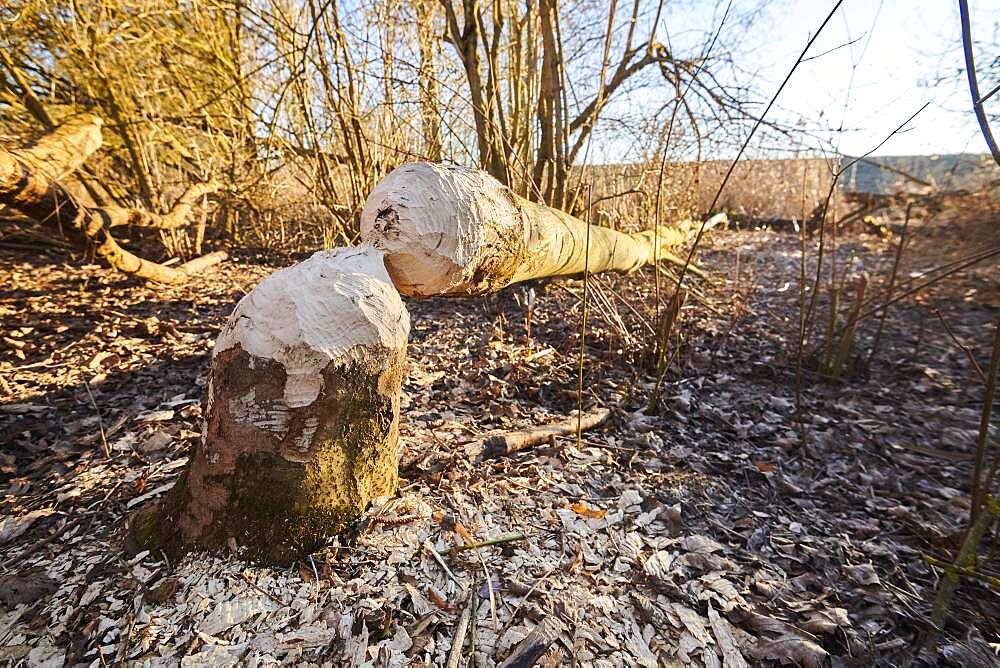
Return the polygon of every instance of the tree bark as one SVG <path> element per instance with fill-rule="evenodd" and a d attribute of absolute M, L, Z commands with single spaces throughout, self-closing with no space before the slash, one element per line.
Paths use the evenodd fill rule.
<path fill-rule="evenodd" d="M 435 31 L 436 25 L 436 2 L 432 0 L 417 0 L 414 4 L 417 20 L 417 39 L 419 58 L 418 74 L 421 126 L 423 135 L 426 158 L 431 161 L 441 161 L 443 153 L 439 93 L 437 54 L 440 43 Z"/>
<path fill-rule="evenodd" d="M 103 140 L 101 129 L 104 122 L 96 115 L 85 113 L 71 118 L 42 137 L 25 149 L 13 152 L 49 180 L 57 181 L 67 176 L 78 169 L 90 155 L 100 148 Z"/>
<path fill-rule="evenodd" d="M 318 252 L 306 261 L 270 275 L 237 304 L 215 346 L 206 397 L 204 434 L 181 478 L 162 503 L 135 516 L 129 530 L 131 550 L 162 548 L 172 555 L 190 547 L 216 549 L 235 543 L 252 559 L 283 564 L 309 553 L 360 515 L 373 498 L 394 493 L 397 486 L 399 404 L 410 318 L 386 271 L 381 251 L 364 246 Z"/>
<path fill-rule="evenodd" d="M 87 115 L 69 120 L 31 146 L 13 153 L 0 147 L 0 203 L 58 231 L 77 247 L 84 247 L 87 242 L 86 233 L 76 224 L 80 209 L 74 197 L 57 183 L 57 179 L 79 167 L 101 144 L 101 121 L 96 116 Z"/>
<path fill-rule="evenodd" d="M 181 197 L 170 212 L 162 216 L 141 210 L 115 207 L 102 208 L 85 206 L 58 181 L 78 168 L 102 144 L 101 119 L 91 114 L 85 114 L 66 121 L 34 144 L 24 149 L 11 151 L 0 148 L 0 203 L 39 222 L 53 234 L 64 238 L 81 251 L 91 248 L 113 268 L 119 271 L 163 283 L 176 284 L 185 282 L 193 274 L 226 258 L 225 252 L 216 252 L 174 268 L 144 259 L 120 247 L 112 235 L 111 228 L 126 224 L 173 229 L 187 223 L 196 200 L 205 194 L 219 189 L 215 182 L 194 185 Z"/>
<path fill-rule="evenodd" d="M 586 223 L 561 211 L 521 198 L 483 171 L 426 163 L 410 163 L 397 168 L 379 183 L 366 202 L 361 217 L 361 233 L 364 240 L 386 251 L 386 266 L 399 292 L 409 296 L 472 296 L 493 292 L 514 283 L 538 278 L 610 271 L 629 272 L 662 259 L 678 260 L 669 251 L 690 239 L 697 225 L 686 220 L 674 226 L 630 234 Z M 726 217 L 721 214 L 707 221 L 706 228 L 723 222 Z"/>
<path fill-rule="evenodd" d="M 104 207 L 103 210 L 107 215 L 110 227 L 116 227 L 130 225 L 166 230 L 177 229 L 188 225 L 193 211 L 199 200 L 205 195 L 217 192 L 221 186 L 216 180 L 193 184 L 180 196 L 168 213 L 162 215 L 139 209 L 115 207 Z"/>
<path fill-rule="evenodd" d="M 535 665 L 553 643 L 565 629 L 565 625 L 554 616 L 547 616 L 517 645 L 511 655 L 500 664 L 498 668 L 530 668 Z"/>
<path fill-rule="evenodd" d="M 603 424 L 610 416 L 610 410 L 602 408 L 585 413 L 581 416 L 573 416 L 560 421 L 529 429 L 516 431 L 495 433 L 485 438 L 478 446 L 466 450 L 473 459 L 489 459 L 511 455 L 544 443 L 551 443 L 556 436 L 576 434 L 578 429 L 582 432 Z"/>
<path fill-rule="evenodd" d="M 462 63 L 469 89 L 469 101 L 472 108 L 480 163 L 484 169 L 494 177 L 505 183 L 510 182 L 510 166 L 507 161 L 504 146 L 506 138 L 492 112 L 499 111 L 493 90 L 483 79 L 479 46 L 481 32 L 478 21 L 481 11 L 478 0 L 461 0 L 463 11 L 463 22 L 460 27 L 452 0 L 440 0 L 445 16 L 447 40 L 452 43 Z"/>
<path fill-rule="evenodd" d="M 533 180 L 543 202 L 559 208 L 564 205 L 565 185 L 567 172 L 563 157 L 564 110 L 562 93 L 564 89 L 561 72 L 562 54 L 558 40 L 556 23 L 558 9 L 556 0 L 540 0 L 538 7 L 542 49 L 542 58 L 540 74 L 540 86 L 536 114 L 540 139 L 533 171 Z"/>

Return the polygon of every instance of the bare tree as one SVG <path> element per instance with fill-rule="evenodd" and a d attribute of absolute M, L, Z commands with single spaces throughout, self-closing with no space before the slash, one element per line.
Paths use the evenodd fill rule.
<path fill-rule="evenodd" d="M 556 207 L 566 207 L 572 197 L 569 179 L 601 117 L 617 96 L 643 75 L 650 73 L 662 77 L 669 90 L 679 90 L 682 81 L 691 80 L 692 87 L 716 106 L 735 106 L 739 101 L 729 96 L 703 61 L 716 55 L 703 53 L 691 58 L 678 57 L 657 38 L 657 25 L 662 15 L 662 3 L 652 5 L 634 0 L 626 14 L 619 16 L 616 1 L 600 9 L 590 31 L 581 27 L 572 31 L 573 51 L 569 50 L 562 23 L 566 14 L 594 15 L 594 10 L 579 3 L 544 0 L 526 3 L 440 0 L 446 19 L 446 37 L 462 64 L 475 126 L 479 165 L 518 193 L 538 198 Z M 601 56 L 594 72 L 586 68 L 580 55 L 596 46 Z M 687 118 L 694 126 L 702 122 L 690 109 Z M 597 81 L 596 87 L 585 84 L 588 79 Z M 571 69 L 566 63 L 578 61 Z"/>

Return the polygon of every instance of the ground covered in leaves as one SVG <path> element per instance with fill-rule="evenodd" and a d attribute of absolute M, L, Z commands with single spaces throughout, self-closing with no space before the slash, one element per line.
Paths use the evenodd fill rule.
<path fill-rule="evenodd" d="M 0 254 L 0 565 L 0 663 L 36 665 L 445 665 L 496 665 L 542 623 L 556 635 L 541 664 L 595 666 L 695 664 L 708 666 L 926 664 L 991 665 L 1000 641 L 1000 597 L 984 581 L 964 581 L 936 650 L 925 650 L 930 604 L 940 576 L 925 557 L 950 558 L 968 517 L 970 472 L 984 389 L 959 341 L 987 368 L 992 328 L 998 314 L 996 264 L 982 263 L 896 305 L 889 312 L 877 354 L 868 359 L 877 317 L 861 327 L 848 378 L 830 382 L 813 373 L 808 349 L 796 405 L 799 245 L 796 235 L 774 229 L 716 232 L 699 255 L 710 279 L 694 279 L 669 351 L 670 367 L 657 388 L 654 273 L 589 280 L 582 388 L 584 406 L 613 409 L 605 426 L 510 456 L 478 462 L 474 456 L 484 436 L 561 420 L 577 407 L 583 282 L 571 279 L 519 286 L 485 299 L 412 301 L 411 369 L 405 388 L 400 490 L 310 559 L 286 570 L 253 566 L 234 554 L 196 555 L 174 564 L 155 554 L 126 555 L 121 548 L 126 517 L 170 487 L 200 431 L 201 397 L 212 344 L 234 303 L 261 278 L 291 257 L 237 257 L 178 289 L 143 285 L 93 266 L 65 266 L 60 255 Z M 884 284 L 898 239 L 869 228 L 837 239 L 837 269 L 848 287 L 867 274 L 873 289 Z M 921 230 L 900 269 L 901 282 L 979 245 L 996 245 L 996 223 L 973 243 L 951 228 Z M 826 297 L 817 302 L 816 332 L 824 328 Z M 670 277 L 662 275 L 658 292 L 669 296 Z M 980 572 L 996 575 L 996 560 Z"/>

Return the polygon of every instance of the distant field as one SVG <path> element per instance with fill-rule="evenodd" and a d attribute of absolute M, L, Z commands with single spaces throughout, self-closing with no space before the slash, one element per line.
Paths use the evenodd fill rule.
<path fill-rule="evenodd" d="M 821 158 L 781 160 L 747 160 L 738 164 L 715 208 L 758 219 L 792 219 L 807 215 L 828 193 L 837 163 Z M 859 160 L 847 168 L 853 158 L 844 156 L 839 163 L 846 171 L 839 181 L 839 190 L 886 194 L 939 190 L 947 192 L 980 190 L 1000 178 L 1000 168 L 985 154 L 954 154 L 935 156 L 891 156 Z M 594 217 L 614 226 L 654 219 L 659 168 L 652 164 L 587 166 L 577 172 L 581 184 L 593 184 Z M 708 210 L 730 163 L 726 161 L 706 161 L 701 163 L 671 163 L 666 166 L 661 197 L 664 220 L 700 214 Z"/>

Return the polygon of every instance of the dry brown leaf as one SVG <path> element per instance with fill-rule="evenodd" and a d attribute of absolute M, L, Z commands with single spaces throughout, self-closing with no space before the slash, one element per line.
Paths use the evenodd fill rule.
<path fill-rule="evenodd" d="M 573 560 L 565 566 L 564 570 L 568 573 L 572 573 L 576 571 L 579 566 L 583 563 L 584 555 L 582 547 L 577 553 Z"/>
<path fill-rule="evenodd" d="M 605 517 L 607 511 L 599 509 L 591 508 L 583 501 L 573 502 L 570 507 L 574 512 L 583 517 L 590 519 L 601 519 Z"/>
<path fill-rule="evenodd" d="M 117 366 L 121 361 L 121 357 L 113 352 L 102 351 L 95 354 L 87 363 L 88 368 L 95 370 L 99 368 L 107 368 Z"/>
<path fill-rule="evenodd" d="M 160 451 L 172 443 L 173 438 L 169 433 L 162 429 L 158 429 L 145 439 L 139 446 L 139 450 L 145 454 L 149 454 Z"/>
<path fill-rule="evenodd" d="M 814 642 L 794 635 L 786 635 L 774 640 L 762 639 L 753 647 L 749 651 L 750 655 L 757 659 L 778 661 L 783 665 L 801 666 L 805 668 L 820 668 L 825 665 L 829 655 L 821 646 Z"/>
<path fill-rule="evenodd" d="M 703 535 L 696 534 L 684 537 L 681 541 L 681 548 L 688 552 L 703 554 L 709 554 L 723 549 L 723 546 L 716 541 Z"/>
<path fill-rule="evenodd" d="M 20 604 L 35 601 L 54 592 L 58 589 L 58 583 L 43 573 L 31 573 L 24 575 L 12 575 L 0 577 L 0 602 L 6 609 L 12 609 Z"/>
<path fill-rule="evenodd" d="M 708 610 L 709 622 L 714 634 L 717 645 L 722 655 L 723 664 L 724 668 L 750 668 L 741 653 L 728 621 L 720 617 L 720 616 L 709 603 Z"/>
<path fill-rule="evenodd" d="M 11 516 L 0 518 L 0 544 L 4 544 L 18 537 L 27 531 L 36 520 L 50 515 L 56 512 L 54 508 L 47 508 L 32 511 L 20 516 Z"/>
<path fill-rule="evenodd" d="M 845 572 L 849 578 L 858 584 L 863 586 L 879 584 L 880 580 L 872 564 L 863 564 L 859 565 L 849 565 L 844 567 Z"/>
<path fill-rule="evenodd" d="M 156 604 L 161 604 L 172 598 L 177 591 L 180 583 L 176 578 L 169 577 L 163 579 L 154 587 L 149 590 L 144 597 L 146 601 Z"/>
<path fill-rule="evenodd" d="M 443 610 L 448 610 L 451 608 L 447 602 L 433 587 L 428 587 L 428 593 L 429 597 L 434 604 L 439 608 Z"/>
<path fill-rule="evenodd" d="M 689 608 L 678 603 L 673 603 L 672 608 L 677 617 L 690 634 L 700 642 L 703 647 L 712 645 L 712 640 L 710 635 L 705 627 L 704 620 L 697 612 Z"/>
<path fill-rule="evenodd" d="M 471 544 L 475 542 L 475 540 L 468 530 L 460 523 L 456 523 L 454 527 L 454 531 L 459 534 L 466 544 Z"/>
<path fill-rule="evenodd" d="M 814 634 L 821 635 L 831 633 L 841 627 L 850 627 L 850 622 L 848 618 L 846 609 L 837 607 L 826 610 L 815 611 L 808 621 L 801 624 L 802 628 Z"/>

